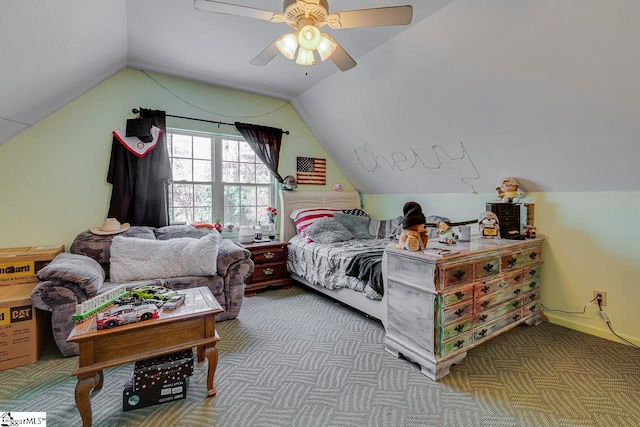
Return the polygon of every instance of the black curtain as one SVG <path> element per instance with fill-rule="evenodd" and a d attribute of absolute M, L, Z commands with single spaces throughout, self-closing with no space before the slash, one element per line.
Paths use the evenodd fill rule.
<path fill-rule="evenodd" d="M 283 183 L 283 178 L 278 174 L 279 156 L 283 130 L 275 128 L 250 124 L 235 122 L 235 126 L 240 133 L 249 144 L 259 158 L 266 166 L 279 183 Z"/>
<path fill-rule="evenodd" d="M 166 116 L 165 111 L 140 109 L 140 116 L 151 118 L 152 124 L 161 130 L 157 146 L 142 158 L 131 153 L 114 136 L 112 146 L 107 182 L 112 183 L 112 192 L 108 217 L 116 218 L 122 223 L 128 223 L 135 225 L 158 227 L 169 225 L 168 208 L 168 187 L 172 178 L 171 168 L 166 143 Z"/>

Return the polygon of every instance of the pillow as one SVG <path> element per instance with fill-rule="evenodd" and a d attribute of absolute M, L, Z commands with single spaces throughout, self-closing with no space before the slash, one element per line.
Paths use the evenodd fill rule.
<path fill-rule="evenodd" d="M 370 218 L 366 216 L 362 216 L 344 213 L 340 212 L 336 212 L 333 217 L 337 221 L 348 229 L 352 234 L 354 239 L 369 239 L 372 237 L 369 231 L 369 226 Z"/>
<path fill-rule="evenodd" d="M 305 235 L 313 241 L 319 243 L 332 243 L 350 240 L 353 236 L 349 230 L 335 219 L 328 217 L 322 217 L 305 229 Z"/>
<path fill-rule="evenodd" d="M 110 276 L 112 282 L 117 282 L 191 276 L 211 276 L 217 274 L 217 259 L 220 237 L 219 233 L 212 233 L 198 239 L 185 237 L 166 240 L 150 240 L 119 236 L 114 238 L 111 247 Z"/>
<path fill-rule="evenodd" d="M 402 229 L 402 225 L 403 215 L 394 218 L 382 220 L 371 219 L 369 226 L 369 232 L 373 238 L 394 238 L 399 235 Z"/>
<path fill-rule="evenodd" d="M 89 298 L 95 296 L 104 283 L 105 273 L 101 266 L 95 259 L 83 255 L 67 253 L 61 253 L 54 258 L 49 264 L 38 271 L 37 274 L 38 279 L 42 281 L 54 280 L 75 283 L 83 289 Z"/>
<path fill-rule="evenodd" d="M 320 218 L 327 217 L 333 217 L 333 214 L 337 212 L 341 212 L 341 210 L 332 208 L 318 207 L 320 208 L 306 208 L 295 210 L 290 214 L 291 219 L 293 219 L 296 229 L 299 234 L 304 234 L 304 230 Z"/>
<path fill-rule="evenodd" d="M 342 211 L 343 213 L 352 215 L 359 216 L 369 217 L 368 213 L 365 211 L 364 210 L 355 208 L 356 209 L 343 209 Z"/>

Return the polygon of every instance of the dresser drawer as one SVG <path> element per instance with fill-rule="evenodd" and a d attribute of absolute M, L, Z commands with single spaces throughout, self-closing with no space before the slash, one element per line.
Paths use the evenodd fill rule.
<path fill-rule="evenodd" d="M 523 254 L 524 262 L 525 264 L 538 263 L 541 261 L 541 247 L 539 246 L 535 246 L 537 247 L 529 248 L 525 249 Z"/>
<path fill-rule="evenodd" d="M 443 268 L 440 272 L 441 273 L 440 282 L 442 287 L 445 288 L 464 284 L 469 283 L 473 280 L 473 264 L 459 264 L 461 265 L 447 267 Z"/>
<path fill-rule="evenodd" d="M 474 289 L 473 285 L 471 285 L 454 291 L 448 292 L 441 294 L 442 302 L 442 306 L 445 307 L 465 301 L 471 299 L 474 295 Z"/>
<path fill-rule="evenodd" d="M 455 336 L 469 331 L 473 328 L 474 322 L 473 316 L 469 316 L 459 321 L 448 325 L 443 327 L 439 328 L 440 333 L 439 342 L 442 342 L 451 338 Z"/>
<path fill-rule="evenodd" d="M 541 268 L 541 264 L 537 264 L 533 265 L 527 266 L 523 269 L 523 273 L 525 277 L 525 278 L 529 278 L 537 276 L 541 275 L 540 274 Z"/>
<path fill-rule="evenodd" d="M 500 271 L 500 257 L 492 257 L 474 263 L 475 280 L 479 280 L 485 278 L 497 275 Z"/>
<path fill-rule="evenodd" d="M 524 257 L 523 252 L 519 251 L 515 252 L 501 256 L 501 272 L 511 271 L 522 267 L 524 263 Z"/>
<path fill-rule="evenodd" d="M 523 294 L 522 299 L 522 305 L 524 306 L 536 301 L 539 300 L 540 296 L 540 291 L 537 289 Z"/>
<path fill-rule="evenodd" d="M 479 340 L 490 336 L 499 331 L 503 328 L 521 319 L 522 315 L 521 310 L 517 309 L 493 321 L 486 324 L 475 327 L 473 332 L 474 340 Z"/>
<path fill-rule="evenodd" d="M 513 286 L 502 291 L 491 294 L 483 298 L 474 301 L 474 312 L 477 313 L 490 308 L 507 301 L 514 299 L 514 308 L 520 307 L 521 302 L 520 298 L 522 291 L 521 286 Z"/>
<path fill-rule="evenodd" d="M 471 331 L 464 334 L 459 335 L 449 340 L 442 342 L 442 345 L 440 347 L 439 356 L 442 357 L 459 350 L 464 347 L 470 345 L 473 341 L 473 332 Z"/>
<path fill-rule="evenodd" d="M 253 282 L 259 282 L 259 281 L 275 279 L 286 277 L 286 269 L 285 265 L 281 262 L 277 263 L 263 264 L 256 264 L 253 274 L 251 278 Z"/>
<path fill-rule="evenodd" d="M 446 325 L 449 323 L 457 321 L 473 313 L 473 303 L 472 299 L 457 305 L 451 306 L 448 308 L 442 310 L 440 325 Z"/>
<path fill-rule="evenodd" d="M 522 300 L 517 299 L 507 301 L 496 306 L 485 310 L 474 315 L 474 323 L 476 326 L 481 324 L 490 322 L 512 311 L 521 309 L 522 304 Z"/>
<path fill-rule="evenodd" d="M 522 310 L 523 317 L 529 316 L 530 315 L 539 311 L 540 309 L 541 304 L 539 300 L 537 300 L 533 302 L 524 306 Z"/>
<path fill-rule="evenodd" d="M 541 282 L 540 277 L 534 277 L 534 278 L 526 280 L 523 284 L 522 289 L 524 294 L 525 293 L 539 288 Z"/>
<path fill-rule="evenodd" d="M 284 258 L 285 249 L 281 247 L 279 248 L 270 248 L 256 249 L 252 250 L 253 260 L 255 264 L 260 264 L 276 262 L 283 262 Z"/>

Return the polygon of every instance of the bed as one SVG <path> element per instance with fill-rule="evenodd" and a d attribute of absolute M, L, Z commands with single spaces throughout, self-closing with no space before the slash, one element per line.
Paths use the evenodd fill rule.
<path fill-rule="evenodd" d="M 298 191 L 280 191 L 280 240 L 290 243 L 288 247 L 288 269 L 292 279 L 314 290 L 381 321 L 386 329 L 387 317 L 387 303 L 384 288 L 384 280 L 380 280 L 380 284 L 375 284 L 368 280 L 346 275 L 347 269 L 351 269 L 352 274 L 355 258 L 359 255 L 370 255 L 368 262 L 374 262 L 374 251 L 379 253 L 378 267 L 383 269 L 385 264 L 382 260 L 384 249 L 391 241 L 391 237 L 368 239 L 353 239 L 346 241 L 324 244 L 308 241 L 298 230 L 291 217 L 292 213 L 301 209 L 318 208 L 356 210 L 361 207 L 359 194 L 355 191 L 332 192 Z M 383 270 L 380 277 L 384 277 Z"/>

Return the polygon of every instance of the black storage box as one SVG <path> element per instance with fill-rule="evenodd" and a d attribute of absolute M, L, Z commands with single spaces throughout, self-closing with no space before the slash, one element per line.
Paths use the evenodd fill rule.
<path fill-rule="evenodd" d="M 128 411 L 163 403 L 179 400 L 186 398 L 188 381 L 188 377 L 159 386 L 151 387 L 136 391 L 133 390 L 133 375 L 127 382 L 124 387 L 123 394 L 123 411 Z"/>
<path fill-rule="evenodd" d="M 193 350 L 190 349 L 135 362 L 132 389 L 134 391 L 138 391 L 150 388 L 163 386 L 167 384 L 172 384 L 193 374 L 194 364 L 194 357 Z"/>

